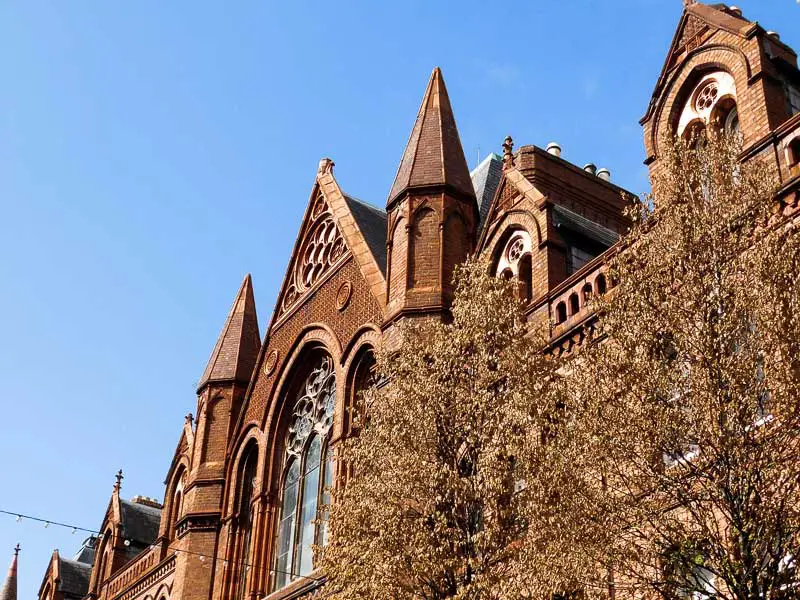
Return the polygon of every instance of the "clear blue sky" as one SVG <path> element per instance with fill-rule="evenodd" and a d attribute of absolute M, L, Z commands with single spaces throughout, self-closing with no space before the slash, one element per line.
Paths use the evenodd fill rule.
<path fill-rule="evenodd" d="M 243 275 L 252 271 L 263 334 L 321 156 L 333 157 L 338 180 L 349 194 L 383 205 L 432 67 L 441 65 L 471 168 L 488 151 L 497 151 L 509 132 L 518 144 L 562 143 L 565 159 L 612 168 L 614 181 L 639 193 L 647 190 L 639 125 L 681 11 L 681 0 L 521 2 L 501 1 L 297 2 L 5 1 L 0 8 L 0 198 L 3 231 L 0 241 L 0 375 L 3 387 L 0 423 L 0 507 L 94 528 L 100 525 L 117 469 L 125 469 L 123 495 L 163 496 L 163 481 L 186 413 L 195 409 L 195 386 Z M 20 599 L 33 600 L 52 548 L 71 556 L 81 536 L 0 515 L 0 573 L 4 573 L 14 543 L 21 542 Z M 800 7 L 795 0 L 740 0 L 745 13 L 800 48 Z"/>

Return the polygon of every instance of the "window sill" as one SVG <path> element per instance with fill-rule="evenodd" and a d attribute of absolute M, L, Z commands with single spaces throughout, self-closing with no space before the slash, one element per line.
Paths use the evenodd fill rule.
<path fill-rule="evenodd" d="M 263 597 L 263 600 L 291 600 L 307 594 L 324 583 L 324 579 L 322 575 L 321 569 L 317 568 L 308 575 L 303 577 L 299 577 L 295 580 L 278 590 L 272 592 Z"/>

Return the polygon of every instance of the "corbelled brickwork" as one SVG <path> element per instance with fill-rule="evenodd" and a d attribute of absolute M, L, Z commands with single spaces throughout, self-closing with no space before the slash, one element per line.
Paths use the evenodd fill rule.
<path fill-rule="evenodd" d="M 331 159 L 321 159 L 294 248 L 266 335 L 260 340 L 250 277 L 244 279 L 199 383 L 195 413 L 186 416 L 167 474 L 163 509 L 149 500 L 121 498 L 121 472 L 91 551 L 73 566 L 54 555 L 40 590 L 40 600 L 62 600 L 54 592 L 58 573 L 72 573 L 69 600 L 228 600 L 285 599 L 313 595 L 323 575 L 301 560 L 298 549 L 320 533 L 301 512 L 303 505 L 322 506 L 325 486 L 296 488 L 303 501 L 288 493 L 298 460 L 306 465 L 309 444 L 287 452 L 287 439 L 316 440 L 322 453 L 332 449 L 350 431 L 359 390 L 370 384 L 375 351 L 400 343 L 398 323 L 408 319 L 447 318 L 453 269 L 471 253 L 483 253 L 497 276 L 515 279 L 530 322 L 550 328 L 550 353 L 573 353 L 593 331 L 595 320 L 590 298 L 614 287 L 605 268 L 628 224 L 622 210 L 631 196 L 590 165 L 582 169 L 562 158 L 558 147 L 521 146 L 515 153 L 509 136 L 502 157 L 493 154 L 469 174 L 442 72 L 437 67 L 431 75 L 384 210 L 342 192 Z M 761 160 L 776 167 L 782 183 L 779 199 L 786 215 L 800 210 L 800 81 L 796 53 L 735 8 L 687 2 L 643 121 L 646 163 L 657 173 L 659 144 L 671 133 L 689 136 L 715 127 L 742 135 L 744 160 Z M 332 482 L 336 466 L 320 465 Z"/>

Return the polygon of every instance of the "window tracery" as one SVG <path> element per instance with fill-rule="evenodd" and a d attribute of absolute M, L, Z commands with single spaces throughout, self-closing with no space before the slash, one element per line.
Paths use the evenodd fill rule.
<path fill-rule="evenodd" d="M 329 356 L 322 356 L 300 388 L 293 407 L 286 439 L 280 513 L 276 545 L 274 575 L 274 589 L 280 589 L 298 577 L 307 576 L 313 569 L 313 545 L 325 545 L 327 534 L 325 507 L 330 503 L 330 490 L 333 483 L 333 456 L 328 443 L 333 422 L 336 398 L 336 380 L 333 362 Z"/>
<path fill-rule="evenodd" d="M 526 230 L 519 230 L 512 233 L 500 254 L 494 275 L 509 280 L 515 278 L 520 282 L 519 291 L 519 296 L 526 301 L 530 300 L 532 295 L 532 244 L 530 236 Z"/>
<path fill-rule="evenodd" d="M 679 136 L 683 136 L 693 143 L 702 143 L 708 128 L 712 127 L 729 134 L 737 135 L 739 131 L 739 120 L 736 102 L 736 88 L 734 79 L 728 72 L 718 71 L 706 75 L 696 85 L 681 113 L 676 131 Z"/>
<path fill-rule="evenodd" d="M 323 274 L 345 253 L 346 245 L 327 203 L 320 192 L 317 197 L 311 211 L 311 223 L 301 247 L 281 306 L 283 312 L 289 309 L 301 296 L 318 282 Z"/>

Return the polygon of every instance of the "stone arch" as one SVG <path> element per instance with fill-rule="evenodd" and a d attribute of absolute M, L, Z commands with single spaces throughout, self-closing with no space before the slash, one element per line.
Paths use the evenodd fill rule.
<path fill-rule="evenodd" d="M 537 247 L 542 241 L 542 235 L 540 226 L 534 215 L 528 211 L 519 209 L 510 211 L 504 215 L 500 222 L 493 226 L 486 237 L 479 252 L 488 255 L 494 259 L 497 252 L 499 252 L 498 246 L 504 242 L 508 231 L 516 229 L 524 229 L 531 237 L 531 242 Z"/>
<path fill-rule="evenodd" d="M 189 469 L 189 464 L 186 456 L 182 455 L 171 470 L 165 494 L 165 498 L 164 507 L 162 513 L 162 534 L 169 539 L 173 539 L 176 533 L 176 526 L 179 519 L 183 504 L 184 497 L 182 487 L 182 480 L 187 476 Z"/>
<path fill-rule="evenodd" d="M 662 133 L 668 131 L 677 124 L 677 118 L 682 107 L 702 77 L 712 71 L 723 71 L 733 76 L 739 96 L 748 88 L 747 84 L 751 74 L 751 67 L 745 54 L 739 49 L 729 45 L 714 44 L 698 48 L 688 54 L 682 65 L 668 78 L 659 94 L 649 127 L 645 137 L 648 154 L 654 157 L 658 152 L 658 146 Z"/>
<path fill-rule="evenodd" d="M 227 488 L 224 500 L 225 504 L 223 513 L 229 516 L 233 513 L 238 485 L 237 472 L 245 451 L 251 443 L 255 443 L 259 450 L 259 458 L 257 470 L 258 484 L 257 488 L 263 490 L 264 478 L 266 439 L 263 433 L 255 424 L 251 423 L 241 433 L 233 446 L 235 449 L 228 463 L 226 471 Z"/>

